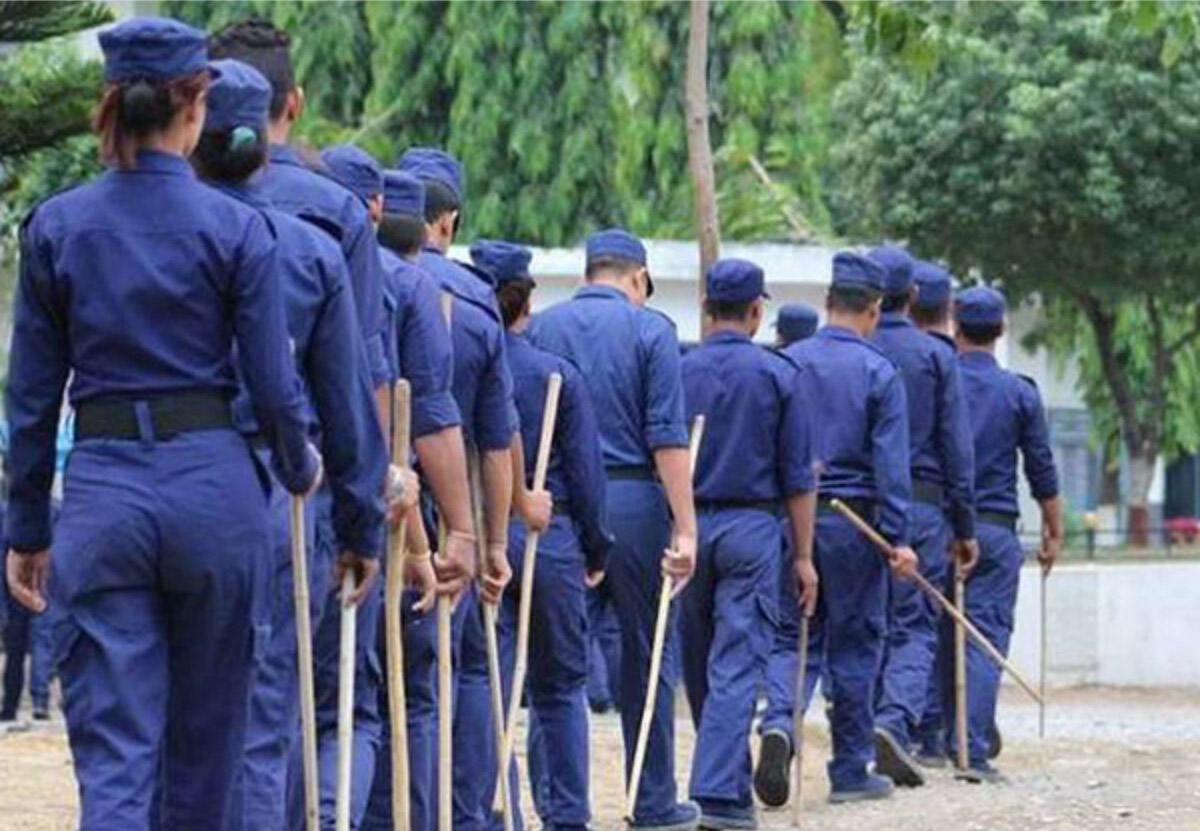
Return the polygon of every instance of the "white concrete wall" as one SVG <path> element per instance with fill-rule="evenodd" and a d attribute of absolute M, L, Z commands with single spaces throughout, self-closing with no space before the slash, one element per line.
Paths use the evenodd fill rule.
<path fill-rule="evenodd" d="M 1048 655 L 1047 683 L 1052 686 L 1083 684 L 1156 687 L 1171 686 L 1200 687 L 1200 562 L 1062 565 L 1052 573 L 1047 593 Z M 1031 565 L 1022 572 L 1011 660 L 1035 684 L 1039 668 L 1039 572 Z"/>

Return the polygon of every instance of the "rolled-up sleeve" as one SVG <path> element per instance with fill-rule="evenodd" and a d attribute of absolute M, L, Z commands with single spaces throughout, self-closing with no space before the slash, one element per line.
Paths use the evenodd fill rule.
<path fill-rule="evenodd" d="M 688 432 L 686 424 L 679 345 L 674 330 L 668 322 L 652 314 L 646 314 L 643 335 L 643 347 L 646 353 L 645 394 L 646 406 L 644 416 L 643 436 L 647 447 L 652 451 L 664 448 L 688 446 Z"/>

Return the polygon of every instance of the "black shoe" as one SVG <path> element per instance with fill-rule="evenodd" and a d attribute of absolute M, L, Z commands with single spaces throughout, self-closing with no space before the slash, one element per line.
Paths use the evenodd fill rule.
<path fill-rule="evenodd" d="M 756 795 L 765 807 L 778 808 L 787 804 L 790 793 L 789 767 L 792 759 L 792 750 L 791 743 L 785 732 L 778 730 L 769 730 L 763 733 L 758 763 L 753 782 Z"/>
<path fill-rule="evenodd" d="M 40 708 L 34 708 L 32 716 L 34 721 L 49 721 L 51 717 L 49 710 L 45 706 Z"/>
<path fill-rule="evenodd" d="M 5 710 L 0 712 L 0 723 L 16 722 L 16 712 L 14 711 Z"/>
<path fill-rule="evenodd" d="M 1003 749 L 1003 741 L 998 726 L 993 723 L 989 730 L 987 735 L 988 743 L 988 760 L 996 759 L 1001 753 Z"/>
<path fill-rule="evenodd" d="M 874 774 L 870 774 L 862 784 L 849 788 L 831 791 L 829 798 L 830 804 L 843 804 L 853 802 L 889 799 L 894 793 L 894 783 L 887 777 Z"/>
<path fill-rule="evenodd" d="M 996 785 L 1008 783 L 1008 779 L 999 771 L 986 762 L 973 764 L 965 770 L 956 772 L 955 779 L 972 784 L 991 784 Z"/>
<path fill-rule="evenodd" d="M 893 735 L 884 728 L 874 728 L 874 740 L 877 772 L 889 778 L 897 785 L 903 787 L 922 787 L 925 783 L 925 778 L 917 762 Z"/>
<path fill-rule="evenodd" d="M 608 713 L 612 708 L 612 703 L 609 701 L 593 701 L 588 703 L 592 714 L 601 715 Z"/>

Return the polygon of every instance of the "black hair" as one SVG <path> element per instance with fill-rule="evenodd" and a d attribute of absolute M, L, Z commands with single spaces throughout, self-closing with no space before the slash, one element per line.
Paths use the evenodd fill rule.
<path fill-rule="evenodd" d="M 177 112 L 197 99 L 209 85 L 209 73 L 203 71 L 192 75 L 165 81 L 154 81 L 139 79 L 108 85 L 93 117 L 93 128 L 100 140 L 101 157 L 107 162 L 112 162 L 125 169 L 135 167 L 137 149 L 143 139 L 169 127 Z"/>
<path fill-rule="evenodd" d="M 622 275 L 644 267 L 642 263 L 635 260 L 617 256 L 606 255 L 590 259 L 586 262 L 585 275 L 586 279 L 591 280 L 597 275 L 604 272 L 614 272 Z"/>
<path fill-rule="evenodd" d="M 255 139 L 252 143 L 241 138 L 234 140 L 234 127 L 204 131 L 192 155 L 193 164 L 202 178 L 218 182 L 237 184 L 247 179 L 265 163 L 267 156 L 267 145 L 265 131 L 260 128 L 254 130 Z M 245 129 L 239 126 L 238 131 Z"/>
<path fill-rule="evenodd" d="M 427 223 L 431 224 L 439 220 L 443 215 L 457 211 L 453 230 L 457 233 L 462 217 L 461 205 L 458 199 L 451 189 L 442 183 L 437 181 L 425 180 L 425 219 Z"/>
<path fill-rule="evenodd" d="M 296 87 L 294 68 L 290 56 L 290 39 L 287 33 L 268 21 L 257 18 L 251 18 L 227 26 L 210 37 L 208 47 L 209 55 L 212 60 L 231 58 L 242 61 L 254 67 L 271 83 L 272 93 L 269 112 L 271 120 L 280 118 L 286 105 L 287 97 Z"/>
<path fill-rule="evenodd" d="M 745 321 L 748 317 L 754 301 L 719 301 L 706 298 L 703 303 L 704 314 L 716 322 L 727 321 Z"/>
<path fill-rule="evenodd" d="M 496 294 L 505 327 L 511 327 L 516 320 L 520 318 L 527 308 L 534 285 L 533 280 L 512 280 L 502 283 L 497 289 Z"/>
<path fill-rule="evenodd" d="M 837 311 L 855 314 L 861 314 L 867 311 L 881 296 L 881 292 L 875 289 L 854 285 L 832 285 L 829 290 L 827 297 L 827 308 L 831 311 Z"/>
<path fill-rule="evenodd" d="M 927 306 L 913 305 L 909 311 L 910 316 L 919 327 L 926 328 L 938 325 L 944 322 L 948 317 L 950 309 L 950 299 L 948 298 L 943 302 L 933 306 Z"/>
<path fill-rule="evenodd" d="M 403 257 L 412 257 L 421 251 L 426 239 L 426 227 L 421 218 L 409 215 L 384 213 L 378 229 L 378 234 L 381 244 Z"/>
<path fill-rule="evenodd" d="M 884 294 L 881 307 L 882 312 L 898 312 L 903 311 L 908 304 L 911 296 L 910 292 L 906 291 L 902 293 L 890 294 Z"/>
<path fill-rule="evenodd" d="M 1003 333 L 1003 323 L 983 324 L 970 324 L 959 322 L 958 327 L 960 332 L 967 341 L 978 346 L 987 346 L 997 340 Z"/>

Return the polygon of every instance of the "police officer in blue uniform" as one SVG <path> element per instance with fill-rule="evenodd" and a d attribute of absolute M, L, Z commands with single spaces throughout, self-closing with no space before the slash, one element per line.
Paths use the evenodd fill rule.
<path fill-rule="evenodd" d="M 236 60 L 223 60 L 215 63 L 222 75 L 211 85 L 205 130 L 192 158 L 201 176 L 235 198 L 262 211 L 274 227 L 280 243 L 279 269 L 296 361 L 309 394 L 315 417 L 313 436 L 321 445 L 333 499 L 333 523 L 340 551 L 349 552 L 339 566 L 375 573 L 383 535 L 382 483 L 388 460 L 377 416 L 365 351 L 357 326 L 347 267 L 336 242 L 321 230 L 269 205 L 254 176 L 266 161 L 270 84 L 257 70 Z M 297 717 L 295 633 L 288 498 L 277 487 L 271 505 L 274 554 L 268 651 L 260 666 L 252 699 L 243 781 L 230 828 L 283 828 L 288 761 Z M 336 729 L 336 674 L 322 673 L 319 720 L 328 776 L 323 778 L 323 812 L 331 823 L 334 814 L 333 737 Z M 243 395 L 235 405 L 239 428 L 258 448 L 256 425 Z M 340 583 L 327 568 L 311 569 L 317 597 L 328 597 L 332 586 Z M 370 625 L 377 610 L 377 586 L 362 609 Z M 319 665 L 337 667 L 337 641 L 332 655 L 319 655 Z M 356 730 L 372 729 L 372 719 L 356 718 Z M 363 636 L 364 654 L 370 650 L 371 639 Z M 324 689 L 331 680 L 335 686 L 333 696 Z M 360 767 L 370 762 L 359 754 Z M 255 450 L 268 461 L 267 450 Z"/>
<path fill-rule="evenodd" d="M 254 19 L 230 25 L 212 36 L 211 47 L 214 58 L 233 58 L 249 64 L 265 75 L 272 87 L 268 126 L 269 160 L 261 186 L 263 194 L 276 207 L 322 227 L 336 239 L 348 264 L 358 321 L 366 344 L 371 377 L 379 396 L 381 421 L 387 426 L 383 395 L 388 376 L 383 344 L 385 317 L 377 242 L 367 211 L 359 201 L 330 178 L 315 171 L 288 142 L 292 130 L 304 111 L 304 90 L 297 85 L 289 50 L 289 35 L 265 20 Z"/>
<path fill-rule="evenodd" d="M 465 192 L 462 165 L 444 150 L 416 147 L 403 153 L 397 168 L 419 179 L 425 184 L 425 247 L 417 262 L 452 299 L 451 321 L 454 361 L 454 392 L 462 417 L 469 457 L 478 457 L 484 506 L 484 555 L 478 592 L 468 592 L 455 610 L 456 662 L 454 732 L 454 824 L 459 831 L 480 831 L 491 819 L 486 792 L 493 784 L 478 763 L 480 758 L 496 758 L 495 737 L 492 721 L 483 614 L 478 602 L 497 604 L 511 575 L 507 560 L 508 515 L 514 506 L 520 513 L 523 506 L 514 502 L 512 445 L 519 440 L 511 377 L 504 354 L 504 331 L 487 273 L 472 271 L 446 256 L 458 227 Z"/>
<path fill-rule="evenodd" d="M 551 524 L 539 537 L 531 608 L 529 690 L 531 728 L 529 762 L 534 803 L 544 826 L 567 831 L 583 831 L 589 820 L 589 743 L 586 695 L 587 655 L 585 588 L 598 585 L 603 579 L 612 538 L 607 528 L 605 480 L 596 418 L 580 373 L 569 361 L 534 347 L 525 336 L 531 309 L 530 298 L 535 285 L 529 273 L 530 250 L 507 242 L 481 240 L 471 246 L 472 261 L 492 275 L 498 284 L 498 302 L 507 328 L 506 353 L 514 382 L 514 396 L 521 423 L 524 463 L 521 479 L 532 481 L 550 375 L 557 372 L 563 377 L 546 485 L 553 497 L 554 513 Z M 499 627 L 505 695 L 509 693 L 515 657 L 520 592 L 512 589 L 505 594 Z M 522 569 L 528 528 L 518 521 L 510 527 L 509 559 L 515 571 Z M 518 793 L 514 764 L 511 793 Z M 506 709 L 520 704 L 506 699 Z"/>
<path fill-rule="evenodd" d="M 719 259 L 706 273 L 704 310 L 708 332 L 702 344 L 683 357 L 682 370 L 688 417 L 705 416 L 706 431 L 697 464 L 695 493 L 700 535 L 696 574 L 683 597 L 680 618 L 685 683 L 697 734 L 689 793 L 704 811 L 699 826 L 709 829 L 748 829 L 756 827 L 748 740 L 759 687 L 763 679 L 775 634 L 779 596 L 776 587 L 784 530 L 776 516 L 785 509 L 795 546 L 792 579 L 802 585 L 803 614 L 811 614 L 817 602 L 817 574 L 812 562 L 812 539 L 816 503 L 808 415 L 797 367 L 780 353 L 759 348 L 751 339 L 762 324 L 765 294 L 763 269 L 747 260 Z"/>
<path fill-rule="evenodd" d="M 641 306 L 653 291 L 644 244 L 625 230 L 612 229 L 592 234 L 586 242 L 586 284 L 570 299 L 534 316 L 529 333 L 533 344 L 570 360 L 579 368 L 598 415 L 608 486 L 609 521 L 615 537 L 606 580 L 622 630 L 621 712 L 627 771 L 631 768 L 647 687 L 653 629 L 663 573 L 678 584 L 689 579 L 695 563 L 696 535 L 678 343 L 672 322 L 662 314 Z M 638 829 L 684 830 L 696 827 L 701 811 L 694 803 L 678 803 L 674 766 L 675 635 L 668 636 L 633 826 Z"/>
<path fill-rule="evenodd" d="M 224 828 L 245 742 L 246 707 L 260 646 L 255 627 L 271 557 L 266 502 L 271 486 L 234 427 L 228 398 L 236 391 L 233 342 L 245 387 L 279 482 L 294 494 L 307 492 L 319 476 L 320 458 L 307 442 L 306 404 L 292 363 L 274 233 L 260 212 L 198 183 L 185 157 L 200 137 L 210 76 L 204 33 L 174 21 L 134 17 L 101 34 L 107 87 L 96 118 L 103 154 L 113 168 L 93 182 L 41 203 L 24 226 L 6 407 L 11 428 L 8 580 L 16 598 L 41 612 L 51 564 L 50 487 L 54 469 L 54 437 L 64 385 L 77 412 L 76 440 L 65 482 L 63 510 L 53 541 L 52 592 L 73 631 L 61 669 L 67 722 L 80 790 L 80 828 L 148 829 L 155 786 L 163 777 L 162 826 L 169 828 Z"/>
<path fill-rule="evenodd" d="M 918 329 L 907 316 L 916 295 L 913 284 L 914 260 L 901 248 L 883 245 L 869 254 L 886 272 L 881 321 L 871 341 L 900 371 L 906 390 L 913 499 L 910 505 L 910 539 L 920 558 L 921 573 L 935 586 L 946 585 L 950 574 L 951 549 L 968 569 L 978 557 L 978 546 L 975 540 L 973 444 L 953 349 Z M 890 581 L 888 630 L 875 709 L 876 769 L 902 786 L 916 787 L 924 784 L 924 776 L 909 747 L 926 709 L 930 680 L 937 654 L 939 608 L 911 582 L 893 577 Z"/>
<path fill-rule="evenodd" d="M 775 346 L 780 349 L 785 348 L 793 343 L 806 339 L 815 333 L 819 325 L 819 315 L 816 309 L 806 303 L 799 303 L 784 304 L 779 310 L 775 323 L 776 337 Z"/>
<path fill-rule="evenodd" d="M 461 418 L 453 394 L 453 359 L 450 334 L 440 308 L 440 291 L 430 276 L 415 264 L 425 237 L 425 188 L 421 181 L 397 170 L 383 171 L 383 205 L 378 227 L 385 278 L 385 292 L 395 311 L 388 347 L 396 362 L 396 373 L 410 381 L 412 432 L 422 475 L 429 483 L 439 513 L 457 533 L 472 534 L 472 524 Z M 436 624 L 432 616 L 421 614 L 414 607 L 415 596 L 406 593 L 402 609 L 407 707 L 411 826 L 416 831 L 435 828 L 436 672 Z M 364 831 L 385 831 L 392 828 L 390 732 L 386 725 L 370 801 L 363 826 Z"/>
<path fill-rule="evenodd" d="M 1004 333 L 1004 296 L 990 287 L 976 287 L 961 292 L 955 306 L 956 337 L 961 354 L 959 360 L 963 389 L 974 434 L 977 529 L 980 549 L 979 560 L 965 586 L 966 614 L 995 647 L 1006 654 L 1009 646 L 1023 554 L 1015 530 L 1019 512 L 1017 497 L 1017 457 L 1019 451 L 1032 495 L 1039 502 L 1042 516 L 1040 563 L 1047 572 L 1056 561 L 1062 537 L 1061 503 L 1058 494 L 1058 481 L 1041 398 L 1033 381 L 1000 368 L 994 355 L 996 340 Z M 964 778 L 991 783 L 1003 779 L 989 762 L 990 736 L 995 717 L 1001 669 L 971 642 L 967 651 L 968 746 L 969 768 Z M 952 698 L 947 698 L 947 731 L 954 730 Z"/>
<path fill-rule="evenodd" d="M 894 788 L 891 780 L 868 771 L 873 759 L 873 712 L 877 667 L 882 656 L 887 614 L 887 568 L 875 546 L 827 504 L 837 497 L 877 526 L 896 549 L 891 569 L 902 576 L 916 571 L 918 558 L 909 546 L 910 532 L 908 517 L 910 489 L 907 411 L 903 381 L 895 366 L 868 341 L 879 320 L 884 270 L 868 257 L 842 251 L 834 256 L 832 284 L 827 299 L 827 323 L 816 335 L 784 350 L 801 368 L 814 427 L 814 454 L 820 473 L 815 559 L 822 589 L 808 652 L 824 656 L 831 679 L 833 758 L 828 767 L 831 784 L 830 800 L 834 803 L 888 797 Z M 765 745 L 759 767 L 767 766 L 774 780 L 786 782 L 789 753 L 767 753 Z"/>

